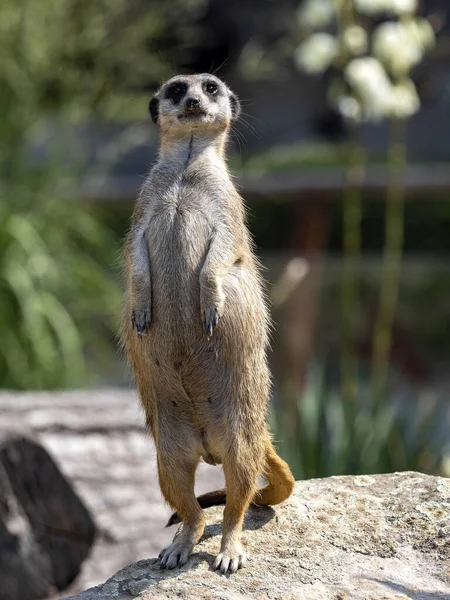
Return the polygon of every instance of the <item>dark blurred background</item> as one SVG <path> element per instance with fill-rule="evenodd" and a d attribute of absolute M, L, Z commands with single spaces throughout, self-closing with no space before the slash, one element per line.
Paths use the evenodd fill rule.
<path fill-rule="evenodd" d="M 298 478 L 414 469 L 449 477 L 450 239 L 450 9 L 446 0 L 408 1 L 405 15 L 389 0 L 378 10 L 362 0 L 343 1 L 337 20 L 327 0 L 174 0 L 166 3 L 144 0 L 2 0 L 0 16 L 0 387 L 11 391 L 0 393 L 0 460 L 10 484 L 16 470 L 8 468 L 8 443 L 24 434 L 43 444 L 98 523 L 103 550 L 112 544 L 127 551 L 113 564 L 92 570 L 78 581 L 78 588 L 97 582 L 120 565 L 151 554 L 163 539 L 136 541 L 127 525 L 132 505 L 142 521 L 149 516 L 145 504 L 131 504 L 147 484 L 149 501 L 160 503 L 154 473 L 148 482 L 147 441 L 127 368 L 116 347 L 121 307 L 121 247 L 139 188 L 157 153 L 157 131 L 147 113 L 148 101 L 163 80 L 177 73 L 215 72 L 240 96 L 243 108 L 242 120 L 230 131 L 229 164 L 249 211 L 249 224 L 262 262 L 275 326 L 270 361 L 274 377 L 271 420 L 277 445 Z M 406 23 L 415 57 L 396 71 L 375 41 L 378 27 L 388 22 Z M 372 103 L 377 85 L 361 70 L 361 87 L 351 79 L 347 66 L 358 56 L 373 56 L 385 69 L 394 101 L 374 118 Z M 12 592 L 8 598 L 44 598 L 51 589 L 42 584 L 40 592 Z M 55 594 L 77 575 L 76 563 L 64 581 L 51 584 Z M 204 471 L 206 489 L 221 476 Z M 7 524 L 11 510 L 5 502 L 0 521 Z M 111 539 L 111 530 L 121 521 L 124 533 Z M 80 565 L 92 542 L 87 542 L 75 562 Z M 110 471 L 113 452 L 125 454 L 113 461 L 119 471 Z M 63 387 L 80 391 L 61 394 Z"/>

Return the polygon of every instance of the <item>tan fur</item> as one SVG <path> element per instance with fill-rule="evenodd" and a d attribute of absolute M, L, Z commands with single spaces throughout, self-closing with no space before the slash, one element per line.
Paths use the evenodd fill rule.
<path fill-rule="evenodd" d="M 135 208 L 125 250 L 127 282 L 122 338 L 136 379 L 148 426 L 155 440 L 160 486 L 166 500 L 177 512 L 183 523 L 172 544 L 161 553 L 161 567 L 171 568 L 184 563 L 203 533 L 204 516 L 194 493 L 195 470 L 201 457 L 211 463 L 223 463 L 226 482 L 226 502 L 221 550 L 215 564 L 223 572 L 233 572 L 243 564 L 244 556 L 240 540 L 243 517 L 249 503 L 274 504 L 285 500 L 293 490 L 293 478 L 288 466 L 275 454 L 266 425 L 270 379 L 266 358 L 268 339 L 268 318 L 258 266 L 245 222 L 244 205 L 231 180 L 224 161 L 224 150 L 230 123 L 239 106 L 231 91 L 218 79 L 208 74 L 174 78 L 162 86 L 153 104 L 161 135 L 160 156 L 144 184 Z M 165 96 L 177 80 L 188 87 L 184 99 L 178 103 Z M 270 483 L 260 491 L 255 490 L 258 473 L 264 473 Z M 199 98 L 199 110 L 187 110 L 187 97 Z M 205 90 L 206 81 L 217 85 L 217 92 L 213 98 Z"/>

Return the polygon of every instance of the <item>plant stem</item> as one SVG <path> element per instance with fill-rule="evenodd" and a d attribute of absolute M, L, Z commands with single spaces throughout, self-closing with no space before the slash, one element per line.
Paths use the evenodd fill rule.
<path fill-rule="evenodd" d="M 389 359 L 392 335 L 392 329 L 399 293 L 399 283 L 404 235 L 404 183 L 403 178 L 406 159 L 405 134 L 405 121 L 400 119 L 393 119 L 391 123 L 390 140 L 388 151 L 388 161 L 389 177 L 386 202 L 385 233 L 385 245 L 383 254 L 379 305 L 374 328 L 374 337 L 372 361 L 371 390 L 376 407 L 380 403 L 386 391 L 389 369 Z"/>
<path fill-rule="evenodd" d="M 358 310 L 358 275 L 357 270 L 361 246 L 361 190 L 364 173 L 364 153 L 356 134 L 356 125 L 353 125 L 348 145 L 347 179 L 343 200 L 343 230 L 344 260 L 341 294 L 341 393 L 348 408 L 353 407 L 351 411 L 353 413 L 357 392 L 358 365 L 355 345 L 356 339 L 356 322 Z"/>

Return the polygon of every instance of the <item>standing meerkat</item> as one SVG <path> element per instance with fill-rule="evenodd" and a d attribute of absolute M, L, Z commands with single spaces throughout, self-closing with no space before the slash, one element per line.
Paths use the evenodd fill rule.
<path fill-rule="evenodd" d="M 213 568 L 232 573 L 242 566 L 245 557 L 241 543 L 242 520 L 249 504 L 272 505 L 284 501 L 293 492 L 294 480 L 288 465 L 276 455 L 266 423 L 270 381 L 266 356 L 269 322 L 258 265 L 246 225 L 244 205 L 231 180 L 224 159 L 224 152 L 231 121 L 237 118 L 240 110 L 239 101 L 223 82 L 213 75 L 176 76 L 164 83 L 150 103 L 150 113 L 161 134 L 159 158 L 148 175 L 136 204 L 125 248 L 125 259 L 128 282 L 122 337 L 136 380 L 148 427 L 155 440 L 160 487 L 166 500 L 176 512 L 168 523 L 183 522 L 171 545 L 160 553 L 161 568 L 172 568 L 185 563 L 204 532 L 205 520 L 202 508 L 225 503 L 221 547 Z M 210 464 L 223 464 L 227 488 L 195 498 L 194 485 L 196 468 L 201 457 Z M 257 490 L 257 477 L 262 472 L 269 484 Z"/>

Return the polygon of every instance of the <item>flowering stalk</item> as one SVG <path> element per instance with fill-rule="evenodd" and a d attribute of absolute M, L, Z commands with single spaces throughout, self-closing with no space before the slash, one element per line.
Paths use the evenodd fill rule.
<path fill-rule="evenodd" d="M 340 355 L 341 377 L 341 394 L 347 405 L 352 406 L 356 401 L 358 385 L 358 366 L 356 346 L 357 321 L 356 317 L 358 310 L 358 269 L 361 246 L 361 191 L 364 174 L 365 155 L 357 135 L 357 124 L 352 124 L 350 131 L 350 136 L 347 148 L 347 163 L 346 184 L 343 197 L 343 232 L 344 260 L 341 293 L 341 351 Z"/>
<path fill-rule="evenodd" d="M 389 371 L 389 359 L 392 335 L 392 329 L 399 292 L 399 285 L 404 235 L 404 171 L 406 160 L 405 135 L 406 121 L 402 119 L 391 119 L 391 138 L 388 150 L 388 158 L 389 178 L 386 202 L 385 237 L 385 244 L 383 256 L 379 306 L 374 328 L 374 339 L 372 361 L 371 386 L 372 396 L 377 405 L 382 401 L 386 388 Z"/>
<path fill-rule="evenodd" d="M 358 259 L 361 248 L 361 190 L 365 158 L 356 136 L 358 125 L 366 121 L 376 122 L 388 118 L 392 120 L 393 140 L 388 149 L 389 177 L 386 213 L 386 231 L 379 305 L 374 334 L 371 386 L 375 407 L 386 387 L 392 326 L 398 294 L 403 240 L 403 213 L 404 195 L 402 178 L 405 160 L 404 123 L 420 109 L 420 101 L 414 82 L 410 76 L 413 69 L 435 45 L 435 35 L 429 20 L 417 16 L 418 0 L 304 0 L 298 16 L 313 32 L 296 49 L 295 59 L 299 67 L 311 74 L 331 73 L 328 95 L 330 104 L 344 118 L 352 133 L 348 146 L 347 169 L 347 182 L 343 200 L 344 267 L 341 295 L 341 390 L 347 409 L 347 423 L 353 423 L 358 384 L 358 367 L 355 345 L 358 302 Z M 373 27 L 363 24 L 371 19 L 380 19 Z M 329 32 L 337 24 L 338 36 Z"/>
<path fill-rule="evenodd" d="M 358 270 L 361 247 L 361 220 L 362 214 L 361 195 L 364 173 L 365 155 L 359 139 L 360 124 L 353 119 L 346 117 L 349 133 L 349 138 L 347 144 L 347 157 L 346 184 L 343 195 L 343 235 L 344 257 L 343 273 L 341 291 L 341 342 L 340 363 L 341 393 L 348 416 L 347 423 L 352 423 L 358 391 L 358 364 L 356 343 L 357 333 L 357 316 L 359 301 Z M 340 38 L 344 39 L 345 33 L 354 26 L 354 13 L 352 0 L 347 0 L 341 3 L 334 2 Z M 350 57 L 346 44 L 341 44 L 342 50 L 337 62 L 343 70 Z M 352 427 L 349 433 L 352 436 Z"/>

